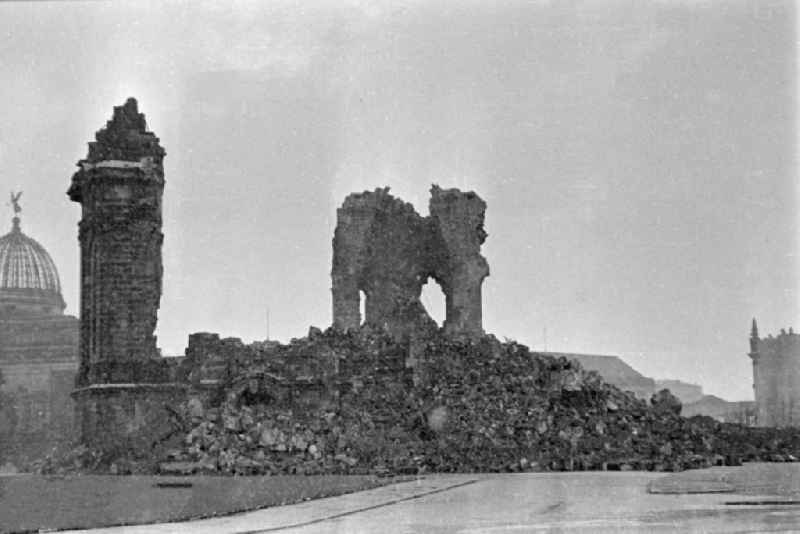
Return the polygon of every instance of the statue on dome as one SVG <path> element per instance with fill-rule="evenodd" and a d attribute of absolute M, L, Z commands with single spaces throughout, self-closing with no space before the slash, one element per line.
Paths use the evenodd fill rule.
<path fill-rule="evenodd" d="M 17 214 L 21 212 L 21 207 L 19 204 L 19 199 L 22 194 L 22 191 L 15 193 L 12 190 L 11 195 L 11 204 L 13 205 L 14 213 Z"/>

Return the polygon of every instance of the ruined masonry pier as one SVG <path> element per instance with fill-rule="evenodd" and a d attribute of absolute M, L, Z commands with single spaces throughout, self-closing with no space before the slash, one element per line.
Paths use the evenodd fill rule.
<path fill-rule="evenodd" d="M 90 143 L 87 157 L 79 162 L 67 194 L 71 200 L 82 205 L 82 217 L 78 227 L 81 256 L 81 302 L 79 351 L 80 363 L 74 392 L 80 436 L 84 444 L 103 449 L 115 447 L 138 449 L 153 443 L 169 429 L 165 405 L 174 403 L 184 395 L 184 386 L 170 382 L 169 366 L 158 353 L 154 334 L 162 286 L 162 225 L 161 202 L 164 185 L 163 160 L 165 153 L 156 136 L 147 130 L 145 116 L 138 112 L 136 100 L 131 98 L 122 106 L 115 107 L 112 118 Z"/>

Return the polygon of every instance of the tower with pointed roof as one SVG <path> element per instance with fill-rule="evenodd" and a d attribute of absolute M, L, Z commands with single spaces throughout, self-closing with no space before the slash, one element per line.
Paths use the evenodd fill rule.
<path fill-rule="evenodd" d="M 80 363 L 75 394 L 84 442 L 95 442 L 105 439 L 142 437 L 148 424 L 144 417 L 157 402 L 160 395 L 172 393 L 165 361 L 159 355 L 154 334 L 161 294 L 162 274 L 162 215 L 161 202 L 164 185 L 163 161 L 165 153 L 156 136 L 148 130 L 144 115 L 139 112 L 136 100 L 130 97 L 122 106 L 115 107 L 111 118 L 90 143 L 87 157 L 80 161 L 67 194 L 71 200 L 81 204 L 82 216 L 79 225 L 81 268 L 81 300 Z"/>

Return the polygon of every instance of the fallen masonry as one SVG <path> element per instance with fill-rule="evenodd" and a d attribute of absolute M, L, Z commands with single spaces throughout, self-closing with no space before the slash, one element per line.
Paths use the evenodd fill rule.
<path fill-rule="evenodd" d="M 287 345 L 269 342 L 244 345 L 240 340 L 204 333 L 191 335 L 184 359 L 161 359 L 154 336 L 162 285 L 162 201 L 165 152 L 133 99 L 128 99 L 96 135 L 72 179 L 68 196 L 83 207 L 78 237 L 81 247 L 81 288 L 80 365 L 75 392 L 81 444 L 53 452 L 37 468 L 42 472 L 199 472 L 233 474 L 278 473 L 368 473 L 606 469 L 674 470 L 747 460 L 794 460 L 800 453 L 800 430 L 743 427 L 680 417 L 680 403 L 666 390 L 655 395 L 650 405 L 607 384 L 569 360 L 534 353 L 514 342 L 503 343 L 483 332 L 481 286 L 490 269 L 480 249 L 487 236 L 484 227 L 485 202 L 475 193 L 432 186 L 428 217 L 383 189 L 349 195 L 337 212 L 332 268 L 333 326 L 324 332 L 317 329 Z M 440 329 L 420 303 L 421 289 L 430 278 L 440 285 L 445 296 L 446 318 Z M 363 324 L 360 309 L 363 293 L 365 312 Z"/>
<path fill-rule="evenodd" d="M 719 423 L 706 417 L 682 418 L 669 393 L 661 392 L 650 405 L 610 385 L 570 360 L 532 353 L 525 346 L 512 342 L 501 342 L 490 335 L 457 339 L 438 333 L 428 338 L 414 370 L 405 367 L 403 356 L 409 344 L 396 342 L 389 333 L 365 327 L 344 332 L 331 328 L 285 345 L 239 346 L 238 351 L 251 359 L 251 365 L 243 369 L 232 353 L 226 377 L 206 399 L 217 398 L 217 403 L 191 398 L 176 412 L 174 433 L 150 451 L 128 451 L 128 456 L 102 457 L 83 448 L 41 467 L 46 473 L 88 470 L 181 474 L 200 473 L 237 475 L 270 474 L 477 472 L 563 470 L 646 470 L 673 471 L 717 465 L 735 465 L 745 461 L 795 461 L 800 454 L 800 430 L 755 428 Z M 275 362 L 291 360 L 326 361 L 330 371 L 310 396 L 308 381 L 300 374 L 285 378 L 273 374 Z M 244 394 L 255 384 L 272 392 L 265 396 Z"/>
<path fill-rule="evenodd" d="M 390 195 L 387 188 L 349 195 L 337 212 L 337 224 L 333 241 L 332 287 L 334 326 L 342 330 L 360 327 L 360 291 L 365 295 L 365 321 L 369 326 L 386 328 L 400 339 L 437 329 L 436 323 L 430 318 L 419 300 L 423 285 L 431 278 L 440 285 L 446 301 L 446 315 L 443 326 L 445 333 L 476 335 L 483 334 L 481 286 L 490 269 L 485 259 L 480 253 L 480 248 L 487 236 L 483 226 L 486 204 L 477 194 L 453 189 L 444 190 L 434 184 L 431 190 L 428 218 L 420 216 L 411 205 Z"/>

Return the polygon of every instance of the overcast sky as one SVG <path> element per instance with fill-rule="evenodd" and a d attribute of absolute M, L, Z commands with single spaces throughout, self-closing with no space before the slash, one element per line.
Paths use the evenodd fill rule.
<path fill-rule="evenodd" d="M 484 251 L 492 270 L 484 285 L 484 323 L 487 331 L 543 349 L 562 351 L 619 354 L 645 375 L 699 382 L 706 391 L 731 399 L 752 399 L 752 368 L 747 355 L 750 318 L 757 316 L 763 334 L 799 325 L 796 17 L 790 1 L 514 2 L 316 2 L 278 3 L 16 2 L 0 4 L 0 190 L 22 189 L 22 230 L 48 248 L 58 266 L 69 313 L 78 314 L 78 207 L 65 194 L 77 161 L 86 155 L 87 143 L 127 96 L 134 96 L 166 150 L 164 208 L 164 287 L 157 334 L 165 354 L 182 354 L 189 332 L 210 331 L 250 341 L 266 337 L 266 309 L 270 310 L 270 337 L 286 340 L 331 323 L 330 268 L 335 209 L 349 192 L 386 186 L 426 215 L 430 184 L 474 190 L 488 202 Z M 443 295 L 429 283 L 423 297 L 435 319 L 443 318 Z M 1 208 L 10 229 L 11 206 Z"/>

